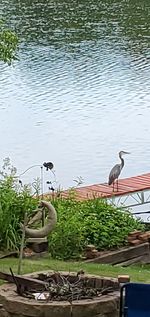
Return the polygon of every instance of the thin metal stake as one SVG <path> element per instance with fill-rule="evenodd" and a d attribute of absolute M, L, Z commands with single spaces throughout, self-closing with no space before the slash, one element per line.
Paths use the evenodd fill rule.
<path fill-rule="evenodd" d="M 21 274 L 21 269 L 23 254 L 24 245 L 25 237 L 25 227 L 27 223 L 27 213 L 25 213 L 23 226 L 22 231 L 22 236 L 20 250 L 19 256 L 18 267 L 18 274 Z"/>
<path fill-rule="evenodd" d="M 44 179 L 43 170 L 43 166 L 41 166 L 41 197 L 43 201 L 44 195 L 44 187 L 43 189 L 44 185 Z M 42 212 L 42 228 L 45 224 L 45 210 L 43 207 Z"/>

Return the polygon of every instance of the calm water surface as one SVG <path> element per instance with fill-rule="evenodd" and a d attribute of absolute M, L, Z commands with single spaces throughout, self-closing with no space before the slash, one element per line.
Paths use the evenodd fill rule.
<path fill-rule="evenodd" d="M 35 0 L 31 1 L 23 0 L 0 0 L 0 16 L 18 33 L 20 40 L 19 60 L 10 67 L 0 63 L 0 154 L 1 160 L 9 156 L 20 173 L 33 164 L 40 164 L 45 161 L 52 161 L 55 165 L 57 183 L 64 187 L 75 185 L 74 180 L 81 175 L 85 185 L 100 182 L 106 182 L 111 168 L 118 160 L 117 153 L 121 150 L 131 151 L 132 155 L 126 157 L 126 164 L 121 177 L 134 175 L 150 171 L 150 44 L 150 0 L 137 1 L 133 0 L 91 0 L 65 1 Z M 39 175 L 38 167 L 25 174 L 24 180 L 30 181 L 34 177 Z"/>

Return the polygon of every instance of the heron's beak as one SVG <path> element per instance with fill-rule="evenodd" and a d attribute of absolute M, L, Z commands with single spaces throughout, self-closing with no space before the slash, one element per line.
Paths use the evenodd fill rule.
<path fill-rule="evenodd" d="M 123 151 L 123 154 L 132 154 L 129 152 Z"/>

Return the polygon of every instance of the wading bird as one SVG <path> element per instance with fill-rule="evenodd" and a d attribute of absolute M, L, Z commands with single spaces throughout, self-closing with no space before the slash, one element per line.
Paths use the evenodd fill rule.
<path fill-rule="evenodd" d="M 121 163 L 120 164 L 116 164 L 112 169 L 110 172 L 109 177 L 108 185 L 114 184 L 113 185 L 113 193 L 114 191 L 115 180 L 116 180 L 117 186 L 117 192 L 118 190 L 118 178 L 124 165 L 124 159 L 121 157 L 126 154 L 130 154 L 129 152 L 121 151 L 119 153 L 119 157 L 121 161 Z"/>

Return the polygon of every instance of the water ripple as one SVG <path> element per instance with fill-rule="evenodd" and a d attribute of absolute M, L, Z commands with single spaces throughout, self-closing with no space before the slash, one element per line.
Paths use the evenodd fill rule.
<path fill-rule="evenodd" d="M 0 132 L 3 137 L 0 142 L 1 147 L 1 157 L 10 156 L 18 167 L 20 171 L 33 164 L 49 160 L 54 161 L 58 182 L 65 186 L 70 186 L 75 178 L 81 175 L 86 184 L 106 181 L 110 169 L 117 160 L 117 152 L 122 149 L 131 151 L 132 155 L 127 160 L 122 177 L 149 171 L 149 139 L 150 129 L 149 124 L 150 90 L 150 62 L 148 13 L 149 7 L 147 0 L 143 0 L 138 6 L 128 1 L 101 1 L 91 0 L 89 4 L 81 0 L 76 3 L 72 0 L 57 2 L 45 0 L 35 0 L 34 2 L 2 0 L 0 6 L 0 14 L 19 34 L 21 42 L 19 55 L 20 59 L 11 67 L 0 64 L 0 96 L 0 111 L 1 123 Z M 37 172 L 33 172 L 26 179 L 33 177 Z"/>

